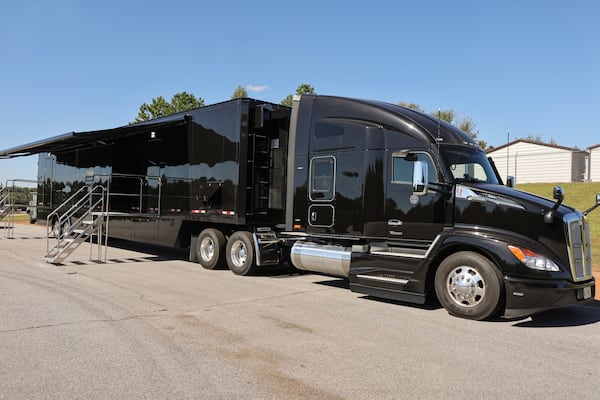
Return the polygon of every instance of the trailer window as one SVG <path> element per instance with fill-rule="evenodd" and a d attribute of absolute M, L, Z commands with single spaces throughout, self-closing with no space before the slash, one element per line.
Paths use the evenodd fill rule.
<path fill-rule="evenodd" d="M 311 182 L 310 199 L 317 201 L 328 201 L 333 200 L 335 191 L 334 189 L 335 185 L 335 158 L 330 156 L 325 157 L 316 157 L 311 160 Z"/>
<path fill-rule="evenodd" d="M 413 161 L 409 161 L 402 157 L 393 157 L 392 183 L 412 185 L 413 173 Z M 436 182 L 438 181 L 436 168 L 429 154 L 422 152 L 414 152 L 418 160 L 427 162 L 428 166 L 428 176 L 429 182 Z"/>

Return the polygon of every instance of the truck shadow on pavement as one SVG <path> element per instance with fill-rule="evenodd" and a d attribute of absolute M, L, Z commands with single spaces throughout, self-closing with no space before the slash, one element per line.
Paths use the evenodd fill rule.
<path fill-rule="evenodd" d="M 550 328 L 579 326 L 595 324 L 600 322 L 600 300 L 596 300 L 585 305 L 562 308 L 551 310 L 525 318 L 513 319 L 495 318 L 487 322 L 512 323 L 514 327 L 527 328 Z M 127 250 L 145 253 L 144 261 L 188 260 L 189 250 L 172 248 L 117 239 L 109 239 L 109 246 Z M 292 278 L 307 274 L 320 275 L 325 279 L 313 282 L 318 285 L 346 290 L 350 290 L 348 279 L 336 278 L 323 274 L 295 269 L 288 261 L 278 265 L 259 269 L 254 276 L 258 277 L 281 278 Z M 374 297 L 364 294 L 361 299 L 431 311 L 443 308 L 434 296 L 428 296 L 426 304 L 417 304 Z M 120 260 L 108 260 L 115 262 Z"/>
<path fill-rule="evenodd" d="M 595 324 L 600 322 L 600 301 L 596 300 L 586 305 L 576 306 L 551 310 L 538 314 L 532 316 L 526 320 L 517 322 L 512 326 L 527 328 L 546 328 L 569 327 L 588 325 Z"/>
<path fill-rule="evenodd" d="M 376 297 L 368 295 L 361 295 L 357 293 L 360 299 L 400 306 L 412 307 L 413 308 L 425 310 L 436 310 L 442 308 L 442 307 L 437 300 L 428 296 L 426 304 L 418 304 Z M 350 290 L 349 282 L 348 279 L 331 279 L 330 276 L 324 275 L 322 276 L 330 279 L 313 283 L 315 284 L 338 288 L 348 290 Z"/>
<path fill-rule="evenodd" d="M 595 324 L 600 322 L 600 301 L 596 300 L 591 303 L 585 305 L 562 308 L 551 310 L 525 318 L 513 319 L 507 319 L 499 317 L 483 322 L 512 323 L 514 327 L 529 328 L 554 328 L 579 326 Z M 434 296 L 428 296 L 426 304 L 418 304 L 379 298 L 366 295 L 360 297 L 362 299 L 423 310 L 432 311 L 443 308 Z M 349 283 L 347 279 L 329 279 L 313 283 L 315 284 L 349 290 Z"/>
<path fill-rule="evenodd" d="M 121 239 L 109 238 L 108 245 L 115 248 L 147 254 L 147 258 L 157 261 L 187 260 L 190 250 L 171 247 L 161 246 L 157 245 L 125 240 Z"/>

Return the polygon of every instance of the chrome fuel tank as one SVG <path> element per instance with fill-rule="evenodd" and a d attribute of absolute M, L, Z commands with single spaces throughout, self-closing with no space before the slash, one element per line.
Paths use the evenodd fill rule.
<path fill-rule="evenodd" d="M 344 277 L 348 277 L 352 251 L 352 247 L 345 247 L 329 245 L 320 245 L 315 243 L 305 242 L 296 242 L 291 249 L 291 260 L 294 266 L 299 269 L 316 272 L 321 272 L 326 274 Z"/>

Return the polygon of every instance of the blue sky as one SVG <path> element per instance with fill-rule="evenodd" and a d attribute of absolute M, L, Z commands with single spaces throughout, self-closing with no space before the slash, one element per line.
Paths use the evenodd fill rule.
<path fill-rule="evenodd" d="M 535 135 L 564 146 L 584 148 L 600 143 L 600 130 L 597 123 L 600 106 L 600 2 L 596 1 L 380 1 L 359 2 L 315 0 L 296 1 L 122 1 L 37 0 L 5 3 L 0 8 L 0 150 L 64 133 L 116 127 L 134 119 L 141 104 L 161 95 L 167 98 L 183 90 L 203 98 L 207 104 L 228 100 L 238 84 L 247 88 L 251 97 L 278 102 L 304 82 L 313 85 L 318 93 L 399 102 L 415 102 L 426 110 L 453 109 L 459 116 L 472 118 L 481 139 L 496 147 L 505 143 L 510 129 L 511 139 Z M 37 156 L 16 160 L 0 160 L 0 182 L 16 178 L 36 179 Z"/>

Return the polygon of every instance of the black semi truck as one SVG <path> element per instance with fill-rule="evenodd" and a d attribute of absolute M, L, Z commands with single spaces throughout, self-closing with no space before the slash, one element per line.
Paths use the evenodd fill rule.
<path fill-rule="evenodd" d="M 107 187 L 111 237 L 190 249 L 192 258 L 208 269 L 227 265 L 235 274 L 244 275 L 289 260 L 296 268 L 348 278 L 351 290 L 376 297 L 423 304 L 434 293 L 451 315 L 480 320 L 499 314 L 509 318 L 525 316 L 548 309 L 593 301 L 595 293 L 588 222 L 583 213 L 562 204 L 564 193 L 557 186 L 553 201 L 504 186 L 493 163 L 467 134 L 435 117 L 387 103 L 328 96 L 303 96 L 296 97 L 292 108 L 253 99 L 237 99 L 141 123 L 106 130 L 69 133 L 0 152 L 0 156 L 9 157 L 39 153 L 38 217 L 41 221 L 72 194 L 87 185 L 100 184 Z"/>

